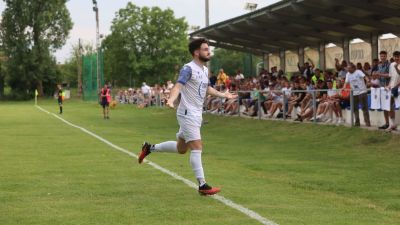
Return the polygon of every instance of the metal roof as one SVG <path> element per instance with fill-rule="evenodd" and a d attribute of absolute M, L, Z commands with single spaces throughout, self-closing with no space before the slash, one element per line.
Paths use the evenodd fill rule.
<path fill-rule="evenodd" d="M 248 52 L 259 54 L 277 52 L 281 50 L 296 50 L 301 47 L 317 47 L 321 44 L 334 43 L 338 45 L 342 44 L 344 39 L 350 40 L 355 38 L 359 38 L 369 42 L 372 35 L 379 35 L 387 33 L 392 33 L 396 35 L 400 33 L 400 0 L 283 0 L 276 3 L 247 14 L 218 23 L 201 29 L 190 34 L 191 37 L 202 36 L 211 40 L 211 45 L 223 48 Z"/>

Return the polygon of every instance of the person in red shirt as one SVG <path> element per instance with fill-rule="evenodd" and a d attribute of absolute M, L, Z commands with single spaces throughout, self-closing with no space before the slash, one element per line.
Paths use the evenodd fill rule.
<path fill-rule="evenodd" d="M 109 119 L 109 104 L 111 100 L 111 95 L 109 87 L 105 84 L 103 88 L 101 89 L 100 96 L 100 102 L 103 108 L 103 113 L 104 119 Z"/>

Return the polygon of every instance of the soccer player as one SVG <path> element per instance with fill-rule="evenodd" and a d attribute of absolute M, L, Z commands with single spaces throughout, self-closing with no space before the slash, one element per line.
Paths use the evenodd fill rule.
<path fill-rule="evenodd" d="M 110 90 L 107 85 L 106 83 L 103 88 L 102 88 L 100 93 L 101 97 L 101 104 L 103 108 L 103 113 L 104 119 L 109 119 L 109 104 L 111 100 L 111 97 Z"/>
<path fill-rule="evenodd" d="M 169 108 L 174 108 L 174 102 L 180 93 L 182 95 L 177 110 L 177 119 L 180 126 L 177 136 L 177 141 L 168 141 L 153 145 L 147 142 L 142 145 L 142 149 L 138 158 L 139 163 L 142 163 L 145 157 L 151 153 L 164 152 L 184 154 L 190 149 L 190 163 L 196 178 L 199 184 L 198 192 L 203 195 L 212 195 L 219 192 L 220 188 L 209 186 L 206 182 L 203 169 L 201 156 L 203 147 L 200 133 L 200 129 L 202 122 L 202 114 L 203 104 L 207 94 L 223 98 L 232 99 L 237 98 L 237 96 L 228 92 L 222 93 L 209 86 L 208 69 L 204 64 L 210 60 L 210 52 L 208 39 L 202 38 L 198 38 L 190 42 L 188 51 L 192 54 L 193 60 L 184 66 L 181 70 L 177 82 L 171 91 L 170 96 L 166 104 Z"/>
<path fill-rule="evenodd" d="M 57 93 L 58 99 L 59 111 L 60 109 L 59 113 L 62 114 L 63 112 L 63 103 L 65 96 L 65 94 L 63 90 L 61 85 L 56 86 L 58 87 L 58 91 Z"/>

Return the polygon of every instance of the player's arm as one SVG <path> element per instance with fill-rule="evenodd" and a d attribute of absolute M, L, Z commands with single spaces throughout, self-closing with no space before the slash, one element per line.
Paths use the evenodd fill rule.
<path fill-rule="evenodd" d="M 170 96 L 167 101 L 166 105 L 171 108 L 174 108 L 174 102 L 178 97 L 180 93 L 181 87 L 182 89 L 182 84 L 180 83 L 176 83 L 172 89 L 171 88 Z"/>
<path fill-rule="evenodd" d="M 168 98 L 167 103 L 166 105 L 171 108 L 174 108 L 174 102 L 178 97 L 180 93 L 181 88 L 190 80 L 192 75 L 192 71 L 190 67 L 188 66 L 184 66 L 180 71 L 178 79 L 176 83 L 171 90 L 169 100 Z"/>
<path fill-rule="evenodd" d="M 223 93 L 218 91 L 210 86 L 208 86 L 207 90 L 207 94 L 217 97 L 230 99 L 234 99 L 238 97 L 237 96 L 236 94 L 232 94 L 228 92 Z"/>

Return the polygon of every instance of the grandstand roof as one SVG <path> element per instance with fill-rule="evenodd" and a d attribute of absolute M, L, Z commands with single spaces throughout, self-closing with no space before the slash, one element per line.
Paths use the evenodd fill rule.
<path fill-rule="evenodd" d="M 259 54 L 275 52 L 282 50 L 296 50 L 300 47 L 316 47 L 323 43 L 334 43 L 340 45 L 344 39 L 350 39 L 359 38 L 369 42 L 371 35 L 379 35 L 387 33 L 392 33 L 396 35 L 400 33 L 400 0 L 283 0 L 276 3 L 247 14 L 224 21 L 201 29 L 190 34 L 191 37 L 201 36 L 210 39 L 213 46 Z"/>

